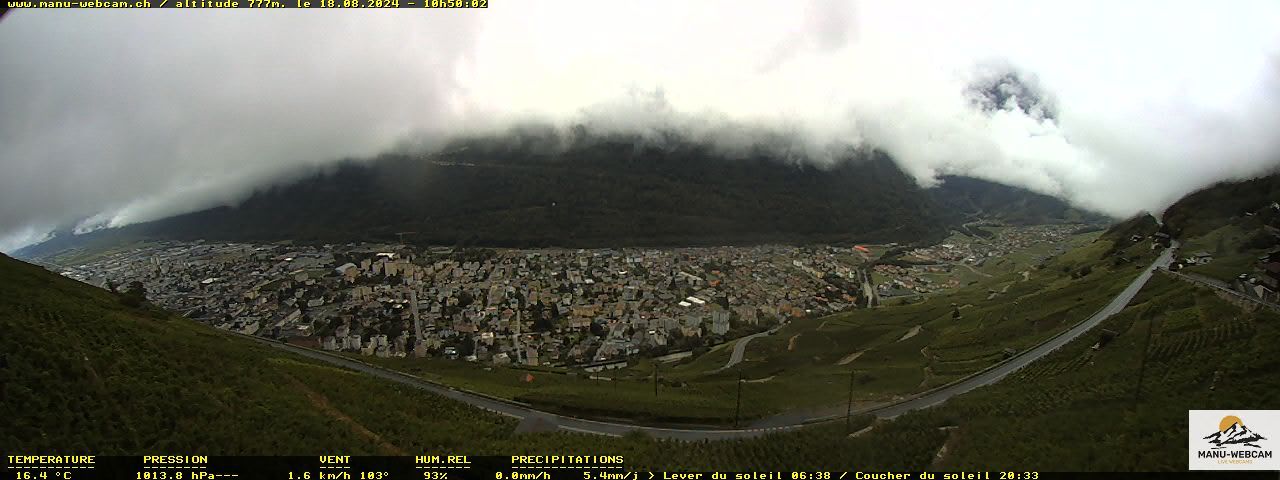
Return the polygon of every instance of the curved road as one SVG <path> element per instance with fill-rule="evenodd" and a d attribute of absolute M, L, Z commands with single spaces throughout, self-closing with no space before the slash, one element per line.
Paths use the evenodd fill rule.
<path fill-rule="evenodd" d="M 724 366 L 715 371 L 722 371 L 728 369 L 741 362 L 744 357 L 745 349 L 750 341 L 756 338 L 773 334 L 777 332 L 780 327 L 773 327 L 766 331 L 743 337 L 736 342 L 730 358 Z"/>
<path fill-rule="evenodd" d="M 813 412 L 784 413 L 758 421 L 752 428 L 730 429 L 669 428 L 590 420 L 540 411 L 523 404 L 456 389 L 407 374 L 364 363 L 350 358 L 255 337 L 249 337 L 273 347 L 418 388 L 500 414 L 519 419 L 544 419 L 567 431 L 616 436 L 638 429 L 654 437 L 684 440 L 712 440 L 760 436 L 767 433 L 791 430 L 813 423 L 843 418 L 846 406 L 834 407 Z M 871 414 L 884 418 L 892 418 L 912 410 L 927 408 L 940 404 L 953 397 L 993 383 L 1070 342 L 1125 307 L 1145 284 L 1156 268 L 1168 265 L 1172 257 L 1172 249 L 1166 249 L 1157 260 L 1109 303 L 1090 317 L 1064 332 L 997 365 L 955 382 L 895 402 L 857 410 L 855 414 Z"/>

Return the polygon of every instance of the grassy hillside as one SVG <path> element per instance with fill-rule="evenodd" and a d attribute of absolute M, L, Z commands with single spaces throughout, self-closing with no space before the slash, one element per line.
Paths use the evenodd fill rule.
<path fill-rule="evenodd" d="M 1280 173 L 1248 180 L 1220 183 L 1187 195 L 1168 208 L 1163 215 L 1165 221 L 1174 233 L 1181 238 L 1191 238 L 1204 235 L 1218 228 L 1242 219 L 1248 214 L 1266 213 L 1271 204 L 1280 200 Z M 1280 226 L 1280 216 L 1273 211 L 1260 218 L 1256 219 L 1258 228 L 1265 224 Z"/>
<path fill-rule="evenodd" d="M 1149 214 L 1144 212 L 1123 221 L 1116 223 L 1104 231 L 1101 238 L 1117 242 L 1128 242 L 1134 234 L 1144 237 L 1148 237 L 1159 231 L 1160 226 L 1155 217 Z"/>
<path fill-rule="evenodd" d="M 1274 202 L 1280 201 L 1280 174 L 1250 180 L 1222 183 L 1191 194 L 1169 207 L 1164 214 L 1167 228 L 1181 239 L 1184 256 L 1202 252 L 1210 253 L 1214 258 L 1211 263 L 1190 266 L 1183 272 L 1231 283 L 1241 274 L 1256 275 L 1258 258 L 1280 248 L 1280 210 Z"/>
<path fill-rule="evenodd" d="M 1268 408 L 1280 402 L 1280 315 L 1268 311 L 1248 312 L 1226 303 L 1210 291 L 1158 274 L 1123 313 L 1106 321 L 1096 330 L 995 386 L 961 397 L 941 409 L 920 416 L 955 420 L 962 427 L 954 431 L 943 465 L 961 469 L 1018 464 L 1030 469 L 1060 469 L 1073 465 L 1100 470 L 1171 470 L 1186 469 L 1187 409 L 1233 409 Z M 1098 352 L 1089 348 L 1100 339 L 1101 328 L 1120 334 Z"/>

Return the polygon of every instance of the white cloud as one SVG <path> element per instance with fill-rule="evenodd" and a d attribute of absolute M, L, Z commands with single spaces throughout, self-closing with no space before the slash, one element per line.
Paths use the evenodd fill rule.
<path fill-rule="evenodd" d="M 675 127 L 731 149 L 782 132 L 819 160 L 843 144 L 863 142 L 884 148 L 925 185 L 938 174 L 966 174 L 1018 184 L 1115 215 L 1161 208 L 1188 191 L 1220 179 L 1265 172 L 1280 160 L 1280 3 L 1241 1 L 1214 7 L 1202 2 L 812 2 L 743 1 L 723 2 L 503 2 L 483 11 L 389 12 L 102 11 L 14 11 L 0 29 L 0 159 L 7 174 L 0 181 L 0 231 L 8 238 L 38 238 L 37 229 L 96 216 L 116 225 L 234 201 L 259 185 L 342 158 L 371 156 L 416 132 L 443 134 L 489 129 L 531 118 L 563 125 L 588 119 L 601 128 L 643 131 Z M 1003 63 L 1035 78 L 1056 104 L 1057 120 L 1047 121 L 1014 112 L 983 113 L 966 98 L 966 89 L 981 67 Z"/>

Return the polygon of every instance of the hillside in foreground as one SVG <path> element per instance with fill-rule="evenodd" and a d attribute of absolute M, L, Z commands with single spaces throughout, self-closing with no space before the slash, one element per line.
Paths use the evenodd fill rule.
<path fill-rule="evenodd" d="M 1023 465 L 1030 469 L 1147 470 L 1185 470 L 1189 409 L 1257 409 L 1280 403 L 1280 315 L 1268 310 L 1244 310 L 1223 300 L 1210 289 L 1193 285 L 1158 273 L 1126 309 L 1079 339 L 994 386 L 965 395 L 935 411 L 917 414 L 941 422 L 954 422 L 961 427 L 953 431 L 943 464 L 957 469 L 986 468 L 992 465 Z M 1103 330 L 1117 333 L 1096 350 L 1092 347 L 1104 340 Z"/>

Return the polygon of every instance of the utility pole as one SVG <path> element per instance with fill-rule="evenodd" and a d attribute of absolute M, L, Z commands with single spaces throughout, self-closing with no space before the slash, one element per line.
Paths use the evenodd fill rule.
<path fill-rule="evenodd" d="M 654 367 L 654 372 L 653 376 L 654 382 L 653 384 L 654 388 L 654 393 L 655 399 L 658 395 L 658 365 L 655 360 Z"/>
<path fill-rule="evenodd" d="M 737 428 L 739 427 L 739 423 L 741 406 L 741 399 L 743 380 L 743 374 L 740 372 L 738 376 L 737 389 L 737 399 L 735 411 L 735 416 L 734 427 Z"/>
<path fill-rule="evenodd" d="M 853 393 L 855 371 L 851 368 L 850 373 L 849 387 L 848 394 L 848 400 L 845 423 L 845 432 L 846 436 L 850 434 Z"/>
<path fill-rule="evenodd" d="M 1147 354 L 1153 333 L 1153 329 L 1156 318 L 1149 319 L 1147 334 L 1142 352 L 1140 363 L 1140 369 L 1134 396 L 1134 404 L 1136 409 L 1137 405 L 1140 400 L 1143 380 L 1145 375 L 1146 361 Z M 1147 313 L 1149 310 L 1143 312 Z"/>
<path fill-rule="evenodd" d="M 410 303 L 411 311 L 414 323 L 414 329 L 415 335 L 413 348 L 415 357 L 420 358 L 425 356 L 425 343 L 423 340 L 423 335 L 419 312 L 418 302 L 416 290 L 417 286 L 415 285 L 410 287 Z"/>
<path fill-rule="evenodd" d="M 516 312 L 515 333 L 513 342 L 516 355 L 516 363 L 522 366 L 525 362 L 521 361 L 522 350 L 520 344 L 520 340 L 522 321 L 522 310 L 517 306 Z"/>

